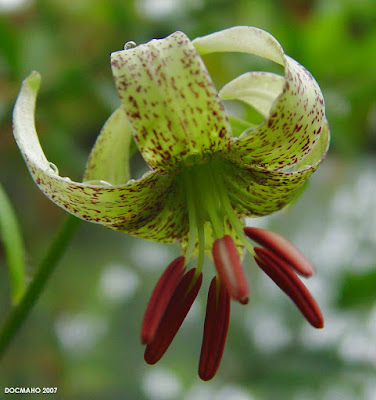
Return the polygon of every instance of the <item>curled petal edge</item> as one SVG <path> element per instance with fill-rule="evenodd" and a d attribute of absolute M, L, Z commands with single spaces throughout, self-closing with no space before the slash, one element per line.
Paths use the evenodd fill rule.
<path fill-rule="evenodd" d="M 46 196 L 58 205 L 75 216 L 88 221 L 108 226 L 126 224 L 136 220 L 154 219 L 160 210 L 171 182 L 171 177 L 161 176 L 151 172 L 147 173 L 138 181 L 130 181 L 126 184 L 115 186 L 99 180 L 94 184 L 88 183 L 80 183 L 73 181 L 69 178 L 60 176 L 55 166 L 48 161 L 40 145 L 35 126 L 35 119 L 34 115 L 37 95 L 40 85 L 41 78 L 39 73 L 33 71 L 23 82 L 13 111 L 13 128 L 14 136 L 31 174 L 35 182 Z"/>
<path fill-rule="evenodd" d="M 285 81 L 282 91 L 276 98 L 265 121 L 255 128 L 248 130 L 232 144 L 230 154 L 226 156 L 229 160 L 239 165 L 247 166 L 258 165 L 264 168 L 277 170 L 297 164 L 311 152 L 320 136 L 325 122 L 325 109 L 323 96 L 317 83 L 310 73 L 302 66 L 284 53 L 282 47 L 275 38 L 268 33 L 260 29 L 246 26 L 238 26 L 195 39 L 193 43 L 200 55 L 216 52 L 240 52 L 253 54 L 271 60 L 284 66 L 285 70 Z M 233 99 L 237 98 L 237 94 L 228 89 L 225 94 Z"/>

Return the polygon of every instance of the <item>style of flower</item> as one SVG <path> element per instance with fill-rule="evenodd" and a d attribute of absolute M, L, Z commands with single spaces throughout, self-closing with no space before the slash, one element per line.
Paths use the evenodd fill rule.
<path fill-rule="evenodd" d="M 209 380 L 216 374 L 223 352 L 229 324 L 230 298 L 246 305 L 249 297 L 249 290 L 242 262 L 244 248 L 248 249 L 260 267 L 295 303 L 309 323 L 318 328 L 323 327 L 323 318 L 315 301 L 296 274 L 309 277 L 314 271 L 308 260 L 288 241 L 279 235 L 265 230 L 244 226 L 243 217 L 259 217 L 278 211 L 290 203 L 324 158 L 329 144 L 329 133 L 322 94 L 315 80 L 307 70 L 284 53 L 279 43 L 268 33 L 257 28 L 238 26 L 190 41 L 182 32 L 137 46 L 132 42 L 111 56 L 112 69 L 121 104 L 105 124 L 91 152 L 82 184 L 60 176 L 56 167 L 47 160 L 40 146 L 34 124 L 34 109 L 41 76 L 34 71 L 23 83 L 14 111 L 14 135 L 34 180 L 47 197 L 77 217 L 142 238 L 166 243 L 179 241 L 183 255 L 172 261 L 158 282 L 150 298 L 141 329 L 141 342 L 146 345 L 145 359 L 148 364 L 155 364 L 165 353 L 197 296 L 203 279 L 202 270 L 206 252 L 212 255 L 216 271 L 209 290 L 199 368 L 200 379 Z M 218 94 L 200 56 L 214 52 L 243 52 L 263 57 L 284 66 L 284 76 L 263 72 L 247 72 L 226 84 Z M 129 147 L 132 135 L 150 171 L 138 180 L 128 180 Z M 239 100 L 265 117 L 260 125 L 230 115 L 224 108 L 222 100 Z M 250 239 L 262 247 L 253 247 Z"/>

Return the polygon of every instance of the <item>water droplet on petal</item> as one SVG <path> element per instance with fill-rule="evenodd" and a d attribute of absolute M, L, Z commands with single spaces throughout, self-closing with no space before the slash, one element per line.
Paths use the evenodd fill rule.
<path fill-rule="evenodd" d="M 87 180 L 89 181 L 84 181 L 83 183 L 88 185 L 97 186 L 112 186 L 112 184 L 106 181 L 102 180 Z"/>
<path fill-rule="evenodd" d="M 57 166 L 51 162 L 49 162 L 49 164 L 50 168 L 54 171 L 54 174 L 55 172 L 58 176 L 59 172 Z"/>
<path fill-rule="evenodd" d="M 126 42 L 124 46 L 124 50 L 127 50 L 135 47 L 138 45 L 133 41 L 130 41 Z"/>
<path fill-rule="evenodd" d="M 102 180 L 98 181 L 100 182 L 100 184 L 107 186 L 112 186 L 112 184 L 106 181 Z"/>

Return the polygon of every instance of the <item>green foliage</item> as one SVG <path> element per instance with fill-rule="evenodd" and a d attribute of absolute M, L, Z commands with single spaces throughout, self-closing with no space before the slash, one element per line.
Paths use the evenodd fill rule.
<path fill-rule="evenodd" d="M 355 306 L 363 306 L 367 307 L 376 300 L 376 266 L 374 269 L 363 273 L 353 273 L 349 272 L 344 276 L 338 299 L 339 306 L 345 308 L 351 308 Z"/>
<path fill-rule="evenodd" d="M 17 304 L 20 300 L 23 294 L 25 286 L 25 252 L 23 240 L 16 214 L 14 209 L 9 199 L 1 185 L 0 186 L 0 237 L 4 246 L 9 275 L 11 290 L 11 295 L 13 304 Z"/>

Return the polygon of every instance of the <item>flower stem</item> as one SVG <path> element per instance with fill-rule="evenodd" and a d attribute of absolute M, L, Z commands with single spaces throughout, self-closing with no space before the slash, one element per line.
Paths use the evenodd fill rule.
<path fill-rule="evenodd" d="M 81 220 L 69 215 L 65 220 L 54 239 L 51 243 L 44 257 L 41 261 L 33 278 L 27 288 L 20 302 L 12 308 L 7 318 L 4 322 L 0 331 L 0 360 L 20 327 L 27 317 L 43 290 L 48 280 L 71 240 Z"/>
<path fill-rule="evenodd" d="M 17 216 L 11 202 L 0 183 L 0 234 L 3 243 L 6 261 L 8 266 L 12 303 L 14 305 L 18 304 L 19 300 L 21 299 L 25 289 L 25 252 L 24 243 Z"/>

